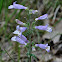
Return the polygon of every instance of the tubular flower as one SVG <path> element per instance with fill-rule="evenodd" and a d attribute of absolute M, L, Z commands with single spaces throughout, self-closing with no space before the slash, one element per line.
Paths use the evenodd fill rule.
<path fill-rule="evenodd" d="M 17 9 L 28 9 L 28 8 L 22 5 L 18 4 L 16 4 L 16 0 L 14 3 L 13 1 L 13 5 L 11 5 L 7 8 L 10 9 L 14 9 L 12 8 Z"/>
<path fill-rule="evenodd" d="M 45 14 L 35 19 L 36 21 L 39 20 L 48 19 L 48 14 Z"/>
<path fill-rule="evenodd" d="M 32 47 L 32 51 L 36 51 L 35 47 Z"/>
<path fill-rule="evenodd" d="M 22 31 L 23 32 L 28 28 L 26 27 L 20 27 L 18 26 L 20 25 L 16 26 L 16 30 L 12 33 L 15 34 L 22 35 Z"/>
<path fill-rule="evenodd" d="M 24 25 L 26 24 L 22 22 L 17 19 L 15 20 L 17 24 Z"/>
<path fill-rule="evenodd" d="M 26 45 L 28 42 L 27 38 L 23 35 L 21 36 L 15 36 L 11 38 L 12 41 L 16 41 L 20 43 L 21 44 L 22 44 Z"/>
<path fill-rule="evenodd" d="M 29 42 L 25 36 L 23 35 L 19 37 L 22 39 L 27 43 Z"/>
<path fill-rule="evenodd" d="M 37 26 L 35 26 L 35 29 L 44 30 L 49 31 L 47 32 L 52 32 L 52 28 L 47 26 L 49 25 L 48 24 L 44 26 L 41 25 Z"/>
<path fill-rule="evenodd" d="M 39 11 L 37 10 L 31 10 L 33 9 L 29 10 L 29 14 L 34 14 Z"/>
<path fill-rule="evenodd" d="M 47 45 L 49 44 L 35 44 L 36 47 L 39 47 L 46 50 L 48 53 L 50 50 L 50 46 Z"/>

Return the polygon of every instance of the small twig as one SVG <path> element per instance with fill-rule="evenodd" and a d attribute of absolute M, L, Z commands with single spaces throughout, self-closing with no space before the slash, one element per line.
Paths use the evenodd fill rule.
<path fill-rule="evenodd" d="M 16 62 L 14 60 L 9 54 L 4 47 L 5 52 L 9 55 L 8 56 L 14 61 L 12 62 Z"/>
<path fill-rule="evenodd" d="M 9 54 L 5 48 L 3 48 L 4 50 L 7 54 L 13 61 L 14 62 L 16 62 L 14 60 Z M 3 44 L 2 43 L 2 45 L 3 45 Z M 1 47 L 1 46 L 0 45 L 0 47 Z"/>

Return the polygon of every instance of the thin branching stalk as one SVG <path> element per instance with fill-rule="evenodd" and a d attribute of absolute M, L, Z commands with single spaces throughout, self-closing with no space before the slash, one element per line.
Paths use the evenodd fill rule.
<path fill-rule="evenodd" d="M 13 58 L 11 57 L 5 48 L 3 48 L 4 50 L 10 58 L 11 60 L 12 58 L 13 62 L 15 62 Z"/>

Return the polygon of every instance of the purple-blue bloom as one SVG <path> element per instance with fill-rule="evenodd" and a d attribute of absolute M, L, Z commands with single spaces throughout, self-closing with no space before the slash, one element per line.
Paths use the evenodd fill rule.
<path fill-rule="evenodd" d="M 12 33 L 15 34 L 22 35 L 22 31 L 23 32 L 28 28 L 26 27 L 20 27 L 18 26 L 20 25 L 16 26 L 16 30 Z"/>
<path fill-rule="evenodd" d="M 39 11 L 37 10 L 31 10 L 33 9 L 29 10 L 29 14 L 34 14 Z"/>
<path fill-rule="evenodd" d="M 11 5 L 7 8 L 10 9 L 14 9 L 12 8 L 17 9 L 28 9 L 28 8 L 22 5 L 18 4 L 16 4 L 16 0 L 14 3 L 13 1 L 13 5 Z"/>
<path fill-rule="evenodd" d="M 22 22 L 21 21 L 17 19 L 15 20 L 17 24 L 24 25 L 26 24 Z"/>
<path fill-rule="evenodd" d="M 28 42 L 27 38 L 23 35 L 21 36 L 15 36 L 11 38 L 12 41 L 16 41 L 20 43 L 21 44 L 22 44 L 26 45 Z"/>
<path fill-rule="evenodd" d="M 50 50 L 50 46 L 47 45 L 49 44 L 35 44 L 36 47 L 39 47 L 46 50 L 48 53 Z"/>
<path fill-rule="evenodd" d="M 36 51 L 35 47 L 32 47 L 32 51 Z"/>
<path fill-rule="evenodd" d="M 24 40 L 18 36 L 16 36 L 16 41 L 20 43 L 21 44 L 26 44 Z"/>
<path fill-rule="evenodd" d="M 35 26 L 35 29 L 44 30 L 49 31 L 47 32 L 52 32 L 52 28 L 48 26 L 48 24 L 44 26 L 41 25 L 37 26 Z"/>
<path fill-rule="evenodd" d="M 48 14 L 45 14 L 35 19 L 36 21 L 39 20 L 48 19 Z"/>
<path fill-rule="evenodd" d="M 21 40 L 22 38 L 24 42 L 25 41 L 27 44 L 29 42 L 25 36 L 24 35 L 20 36 Z"/>

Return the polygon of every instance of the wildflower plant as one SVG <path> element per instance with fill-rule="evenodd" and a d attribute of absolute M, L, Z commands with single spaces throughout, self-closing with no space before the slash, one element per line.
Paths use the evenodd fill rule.
<path fill-rule="evenodd" d="M 36 21 L 46 19 L 48 19 L 48 14 L 45 14 L 37 18 L 34 19 L 36 20 L 31 21 L 31 17 L 32 13 L 33 15 L 39 11 L 37 10 L 29 9 L 29 8 L 19 4 L 15 4 L 17 3 L 15 1 L 12 6 L 11 4 L 8 8 L 9 9 L 25 9 L 25 12 L 26 10 L 29 15 L 29 21 L 27 23 L 23 23 L 23 22 L 17 19 L 15 19 L 16 23 L 20 25 L 18 25 L 16 26 L 16 30 L 12 33 L 16 35 L 10 39 L 13 41 L 15 41 L 20 43 L 21 44 L 20 47 L 23 46 L 25 46 L 26 47 L 28 52 L 27 53 L 28 58 L 28 62 L 31 62 L 31 56 L 35 56 L 34 57 L 36 56 L 32 54 L 32 51 L 36 51 L 36 49 L 34 48 L 38 47 L 42 49 L 44 49 L 48 52 L 50 52 L 50 46 L 47 45 L 49 44 L 33 44 L 33 42 L 31 40 L 32 32 L 33 34 L 34 30 L 38 30 L 36 29 L 43 30 L 48 32 L 52 32 L 52 28 L 48 26 L 50 25 L 48 24 L 44 25 L 46 26 L 41 25 L 37 26 L 35 25 Z M 24 31 L 29 31 L 29 39 L 26 38 L 23 34 Z M 22 25 L 24 27 L 19 26 Z"/>

